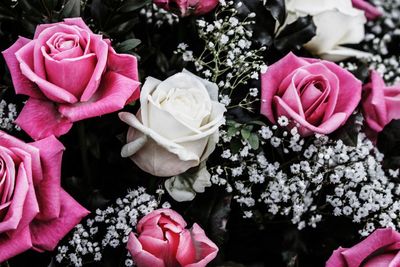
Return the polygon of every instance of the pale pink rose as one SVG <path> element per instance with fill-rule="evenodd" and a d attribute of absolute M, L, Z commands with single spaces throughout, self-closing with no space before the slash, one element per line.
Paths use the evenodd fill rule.
<path fill-rule="evenodd" d="M 364 240 L 351 248 L 341 248 L 341 247 L 334 251 L 332 255 L 326 263 L 326 267 L 361 267 L 359 266 L 368 267 L 396 267 L 400 266 L 400 255 L 399 251 L 400 247 L 400 234 L 392 229 L 388 228 L 386 229 L 378 229 Z"/>
<path fill-rule="evenodd" d="M 192 14 L 197 15 L 202 15 L 208 13 L 214 9 L 218 5 L 219 1 L 217 0 L 154 0 L 154 3 L 158 6 L 166 10 L 175 12 L 181 16 L 184 17 Z"/>
<path fill-rule="evenodd" d="M 64 149 L 63 145 L 53 136 L 48 137 L 37 142 L 27 144 L 0 131 L 0 263 L 31 248 L 38 251 L 53 250 L 57 244 L 88 212 L 61 188 L 60 179 L 62 153 Z"/>
<path fill-rule="evenodd" d="M 371 71 L 371 82 L 364 86 L 364 95 L 362 103 L 364 114 L 365 120 L 374 137 L 378 133 L 383 130 L 384 127 L 394 119 L 400 119 L 400 86 L 395 86 L 387 87 L 381 77 L 376 71 Z"/>
<path fill-rule="evenodd" d="M 348 71 L 329 61 L 319 60 L 308 58 L 300 58 L 291 53 L 282 59 L 269 67 L 266 73 L 262 73 L 262 91 L 261 114 L 265 115 L 272 123 L 276 123 L 279 116 L 285 116 L 299 124 L 299 131 L 302 136 L 307 136 L 314 133 L 325 134 L 330 134 L 344 124 L 360 102 L 362 87 L 361 82 L 357 79 Z"/>
<path fill-rule="evenodd" d="M 38 25 L 33 40 L 21 37 L 9 48 L 3 52 L 5 58 L 11 74 L 16 93 L 31 96 L 16 121 L 18 125 L 32 137 L 38 139 L 52 135 L 59 136 L 68 132 L 72 126 L 73 122 L 114 112 L 123 108 L 125 104 L 139 98 L 139 87 L 136 57 L 125 54 L 117 54 L 111 46 L 109 40 L 103 39 L 101 35 L 94 34 L 86 25 L 81 18 L 71 18 L 59 23 Z"/>
<path fill-rule="evenodd" d="M 365 0 L 352 0 L 352 3 L 355 8 L 362 10 L 365 12 L 365 17 L 366 15 L 367 19 L 372 20 L 376 19 L 381 16 L 382 16 L 382 12 L 374 6 L 367 1 Z"/>
<path fill-rule="evenodd" d="M 205 267 L 209 262 L 215 258 L 218 252 L 217 246 L 206 236 L 204 231 L 195 223 L 191 229 L 185 229 L 187 224 L 181 216 L 176 212 L 170 209 L 160 209 L 152 212 L 141 219 L 137 225 L 138 238 L 133 232 L 130 236 L 127 247 L 138 267 L 175 267 L 179 266 L 186 267 Z"/>

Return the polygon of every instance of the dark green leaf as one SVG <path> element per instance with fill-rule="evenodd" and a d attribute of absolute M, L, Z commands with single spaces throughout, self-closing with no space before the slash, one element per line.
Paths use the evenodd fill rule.
<path fill-rule="evenodd" d="M 267 0 L 265 6 L 267 10 L 269 10 L 274 19 L 276 20 L 281 24 L 283 24 L 285 20 L 286 16 L 285 0 Z"/>
<path fill-rule="evenodd" d="M 294 49 L 300 49 L 303 45 L 309 41 L 315 36 L 316 32 L 316 27 L 311 16 L 307 16 L 305 17 L 301 17 L 294 22 L 286 26 L 285 27 L 274 40 L 274 44 L 277 49 L 284 53 Z"/>
<path fill-rule="evenodd" d="M 358 142 L 358 135 L 360 128 L 360 126 L 356 124 L 355 117 L 353 116 L 348 119 L 348 120 L 345 125 L 335 132 L 332 135 L 333 138 L 342 140 L 346 145 L 351 146 L 357 146 Z"/>
<path fill-rule="evenodd" d="M 377 141 L 377 145 L 380 151 L 385 154 L 385 157 L 393 157 L 400 156 L 400 120 L 393 120 L 387 125 L 386 125 L 384 129 L 379 133 Z M 400 163 L 399 161 L 399 165 L 400 167 Z"/>
<path fill-rule="evenodd" d="M 45 7 L 49 12 L 53 11 L 56 7 L 58 3 L 58 0 L 44 0 L 43 2 L 45 6 Z"/>
<path fill-rule="evenodd" d="M 248 140 L 251 134 L 251 130 L 253 129 L 253 126 L 249 125 L 241 129 L 241 134 L 244 140 Z"/>
<path fill-rule="evenodd" d="M 141 42 L 141 40 L 132 38 L 124 41 L 116 46 L 116 50 L 121 53 L 125 53 L 130 51 L 137 47 Z"/>
<path fill-rule="evenodd" d="M 64 7 L 61 13 L 61 16 L 65 18 L 72 17 L 79 17 L 80 15 L 80 4 L 81 6 L 80 0 L 68 0 L 64 6 Z"/>

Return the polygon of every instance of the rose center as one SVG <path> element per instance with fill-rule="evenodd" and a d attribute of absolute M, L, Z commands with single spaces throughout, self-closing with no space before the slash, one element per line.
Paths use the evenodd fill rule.
<path fill-rule="evenodd" d="M 164 100 L 160 104 L 161 107 L 175 116 L 176 118 L 189 125 L 196 128 L 201 127 L 205 123 L 207 123 L 208 118 L 211 112 L 211 106 L 209 97 L 201 92 L 200 90 L 194 89 L 181 89 L 175 88 L 170 90 Z"/>

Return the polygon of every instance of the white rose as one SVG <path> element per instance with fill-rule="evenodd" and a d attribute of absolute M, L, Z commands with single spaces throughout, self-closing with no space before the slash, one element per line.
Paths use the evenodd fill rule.
<path fill-rule="evenodd" d="M 141 108 L 136 115 L 125 112 L 119 114 L 120 119 L 130 126 L 127 137 L 127 143 L 120 152 L 123 157 L 130 157 L 142 170 L 156 176 L 166 177 L 180 174 L 192 167 L 197 166 L 212 153 L 218 140 L 218 129 L 225 121 L 224 114 L 226 110 L 224 106 L 218 102 L 218 89 L 215 84 L 202 79 L 185 70 L 182 72 L 174 75 L 163 81 L 148 77 L 142 88 L 140 99 Z"/>
<path fill-rule="evenodd" d="M 367 21 L 364 12 L 353 7 L 351 0 L 286 0 L 286 7 L 288 11 L 288 16 L 285 24 L 289 24 L 301 17 L 309 15 L 313 16 L 313 20 L 317 28 L 316 33 L 312 40 L 305 45 L 305 48 L 314 54 L 319 56 L 324 59 L 335 61 L 339 61 L 351 57 L 365 58 L 371 55 L 365 52 L 341 46 L 345 44 L 356 44 L 360 42 L 364 39 L 364 25 Z"/>

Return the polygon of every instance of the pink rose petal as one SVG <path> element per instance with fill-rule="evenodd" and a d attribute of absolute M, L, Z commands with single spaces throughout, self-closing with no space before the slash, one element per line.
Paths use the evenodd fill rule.
<path fill-rule="evenodd" d="M 51 135 L 59 136 L 64 134 L 70 130 L 73 124 L 68 119 L 64 117 L 57 111 L 56 107 L 53 103 L 32 98 L 30 98 L 23 108 L 16 121 L 17 124 L 35 140 L 41 139 Z"/>

